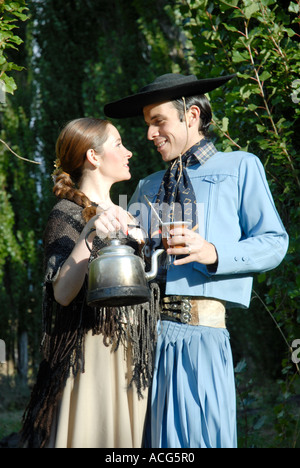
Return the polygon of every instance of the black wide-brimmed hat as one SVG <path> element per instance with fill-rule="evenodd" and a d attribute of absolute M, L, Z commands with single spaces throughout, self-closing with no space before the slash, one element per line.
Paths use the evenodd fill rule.
<path fill-rule="evenodd" d="M 198 79 L 195 75 L 184 76 L 183 74 L 166 74 L 156 78 L 154 82 L 142 88 L 138 93 L 107 104 L 104 108 L 105 115 L 110 118 L 125 118 L 143 115 L 143 107 L 157 103 L 174 100 L 183 97 L 205 94 L 221 86 L 237 75 L 228 75 L 215 78 Z"/>

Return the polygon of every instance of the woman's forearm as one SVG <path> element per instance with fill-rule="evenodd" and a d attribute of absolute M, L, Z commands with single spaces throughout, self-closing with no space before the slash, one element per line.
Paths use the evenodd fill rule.
<path fill-rule="evenodd" d="M 89 232 L 90 228 L 86 227 L 80 236 L 72 252 L 61 268 L 59 275 L 55 282 L 53 284 L 54 296 L 56 301 L 63 306 L 68 306 L 73 301 L 80 291 L 83 285 L 88 269 L 88 265 L 90 254 L 90 252 L 86 245 L 85 238 L 86 234 Z M 88 239 L 90 245 L 92 245 L 93 238 L 95 237 L 95 233 L 91 233 Z"/>
<path fill-rule="evenodd" d="M 128 225 L 133 223 L 132 217 L 129 217 L 126 211 L 115 205 L 106 211 L 102 211 L 91 219 L 85 227 L 80 236 L 72 252 L 63 265 L 57 279 L 53 284 L 54 296 L 56 301 L 63 306 L 67 306 L 73 301 L 80 291 L 83 285 L 88 269 L 88 265 L 90 253 L 85 241 L 86 235 L 90 232 L 91 228 L 95 228 L 96 232 L 91 233 L 88 237 L 88 242 L 91 249 L 95 234 L 101 239 L 106 238 L 110 232 L 114 232 L 122 229 L 124 233 L 128 233 Z"/>

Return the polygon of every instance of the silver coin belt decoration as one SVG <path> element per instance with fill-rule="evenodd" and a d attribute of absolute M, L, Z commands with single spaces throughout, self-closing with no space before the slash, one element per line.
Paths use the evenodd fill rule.
<path fill-rule="evenodd" d="M 192 316 L 191 312 L 192 308 L 191 300 L 186 297 L 180 296 L 168 296 L 163 298 L 161 306 L 161 313 L 162 319 L 180 322 L 185 324 L 189 324 L 192 320 Z"/>

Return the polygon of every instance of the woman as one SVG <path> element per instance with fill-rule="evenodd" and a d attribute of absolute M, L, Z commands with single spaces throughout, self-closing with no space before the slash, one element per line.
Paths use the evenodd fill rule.
<path fill-rule="evenodd" d="M 45 282 L 43 308 L 44 330 L 43 348 L 44 354 L 30 402 L 24 417 L 23 436 L 24 443 L 27 447 L 76 448 L 122 447 L 133 448 L 141 446 L 146 408 L 146 395 L 151 376 L 152 353 L 155 331 L 156 290 L 152 287 L 150 303 L 137 306 L 117 308 L 90 308 L 86 302 L 86 282 L 89 261 L 97 255 L 97 251 L 108 243 L 107 234 L 113 230 L 125 232 L 123 242 L 130 243 L 139 253 L 139 242 L 132 237 L 132 233 L 140 231 L 135 227 L 128 235 L 127 228 L 133 221 L 128 213 L 115 206 L 110 197 L 111 186 L 117 182 L 130 179 L 129 161 L 132 155 L 123 145 L 118 131 L 110 122 L 85 117 L 71 122 L 63 130 L 58 139 L 56 149 L 57 156 L 54 193 L 60 199 L 51 212 L 44 237 L 45 257 Z M 109 215 L 100 218 L 96 215 L 109 208 L 108 213 L 119 210 L 118 221 L 110 221 Z M 89 233 L 95 226 L 97 234 Z"/>

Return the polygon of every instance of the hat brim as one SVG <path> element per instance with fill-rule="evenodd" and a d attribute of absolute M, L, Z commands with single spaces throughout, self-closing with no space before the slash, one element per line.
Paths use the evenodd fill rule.
<path fill-rule="evenodd" d="M 139 116 L 143 115 L 143 108 L 149 105 L 162 102 L 175 100 L 181 97 L 189 97 L 189 96 L 205 94 L 223 85 L 237 75 L 233 74 L 215 78 L 205 79 L 198 80 L 182 84 L 177 84 L 173 86 L 147 91 L 142 91 L 138 93 L 113 102 L 107 104 L 104 108 L 105 115 L 110 118 L 115 118 L 119 119 Z"/>

